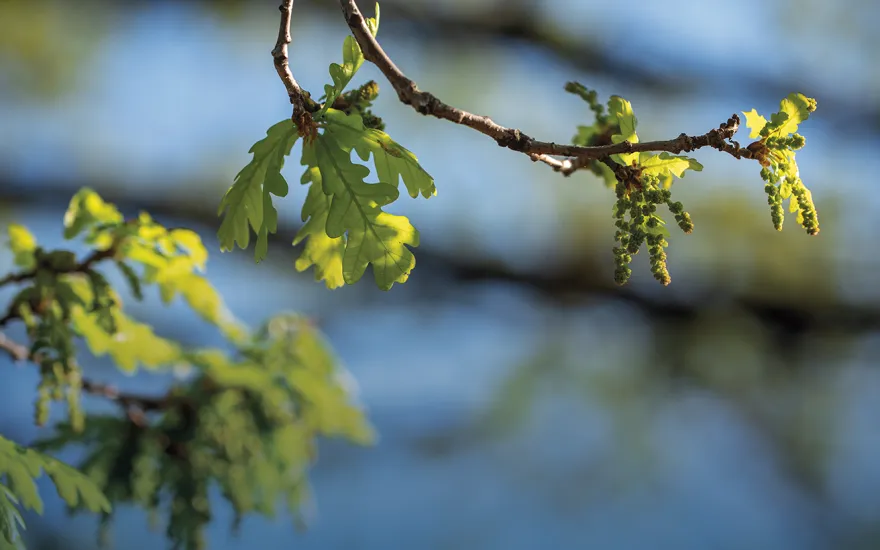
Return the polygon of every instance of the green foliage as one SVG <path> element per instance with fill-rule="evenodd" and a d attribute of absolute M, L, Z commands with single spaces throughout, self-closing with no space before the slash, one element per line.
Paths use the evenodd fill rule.
<path fill-rule="evenodd" d="M 374 434 L 357 407 L 353 404 L 336 361 L 315 329 L 305 319 L 295 316 L 280 316 L 272 320 L 239 348 L 236 360 L 217 350 L 198 350 L 187 354 L 187 359 L 199 374 L 193 381 L 174 390 L 167 398 L 168 405 L 157 419 L 146 426 L 113 416 L 91 417 L 83 434 L 63 423 L 54 437 L 38 443 L 39 449 L 56 450 L 73 443 L 86 445 L 88 455 L 79 466 L 115 502 L 132 503 L 157 516 L 163 503 L 168 501 L 166 532 L 177 548 L 204 549 L 204 528 L 213 516 L 207 493 L 210 486 L 218 486 L 236 514 L 236 525 L 247 512 L 274 516 L 277 502 L 282 501 L 295 513 L 308 497 L 306 472 L 316 453 L 315 438 L 320 435 L 343 436 L 362 444 L 371 443 Z M 105 527 L 109 525 L 110 515 L 105 515 Z"/>
<path fill-rule="evenodd" d="M 93 512 L 109 513 L 111 509 L 110 502 L 91 479 L 73 468 L 55 459 L 23 446 L 14 443 L 0 436 L 0 536 L 0 542 L 5 541 L 9 546 L 23 547 L 19 530 L 25 527 L 19 511 L 20 506 L 42 514 L 43 502 L 38 493 L 35 480 L 43 472 L 47 474 L 53 482 L 59 495 L 70 508 L 81 507 Z"/>
<path fill-rule="evenodd" d="M 376 96 L 377 88 L 374 81 L 348 93 L 343 92 L 364 61 L 359 45 L 352 37 L 346 37 L 343 48 L 343 64 L 330 65 L 331 84 L 325 86 L 324 104 L 313 116 L 320 132 L 303 143 L 301 164 L 307 167 L 300 182 L 310 185 L 302 210 L 303 226 L 294 239 L 294 246 L 305 241 L 305 246 L 295 266 L 300 272 L 314 266 L 316 280 L 323 280 L 330 289 L 357 282 L 371 265 L 377 286 L 384 290 L 406 281 L 415 265 L 415 258 L 409 247 L 419 246 L 419 234 L 406 217 L 387 213 L 383 209 L 399 197 L 398 185 L 402 179 L 410 196 L 429 198 L 437 194 L 433 179 L 420 165 L 415 155 L 382 131 L 384 124 L 367 109 Z M 220 213 L 224 216 L 218 235 L 223 250 L 248 247 L 250 230 L 258 234 L 255 256 L 258 262 L 266 256 L 268 234 L 277 231 L 277 214 L 270 195 L 285 197 L 289 188 L 280 172 L 298 134 L 294 122 L 285 120 L 270 128 L 267 137 L 253 146 L 254 159 L 239 174 L 221 202 Z M 365 162 L 372 156 L 377 182 L 367 182 L 369 167 L 352 161 L 352 150 Z M 377 16 L 367 22 L 374 34 L 378 29 L 378 4 Z M 344 109 L 332 108 L 341 99 Z"/>
<path fill-rule="evenodd" d="M 383 131 L 365 128 L 359 115 L 328 110 L 323 134 L 312 144 L 304 146 L 302 162 L 307 168 L 303 181 L 321 190 L 321 195 L 311 190 L 301 212 L 304 220 L 314 216 L 319 222 L 304 226 L 297 236 L 297 242 L 318 232 L 318 243 L 305 251 L 309 262 L 316 264 L 324 275 L 332 268 L 341 266 L 343 280 L 349 285 L 359 280 L 368 265 L 372 264 L 376 284 L 386 291 L 396 282 L 404 282 L 415 265 L 415 258 L 405 245 L 418 246 L 419 234 L 405 217 L 388 214 L 381 209 L 399 197 L 398 185 L 401 174 L 411 195 L 416 196 L 420 191 L 426 198 L 436 194 L 432 180 L 420 167 L 412 154 L 392 141 Z M 372 154 L 381 182 L 367 184 L 363 179 L 369 175 L 369 168 L 351 161 L 352 148 L 365 160 Z M 317 246 L 326 245 L 321 254 L 316 254 Z M 342 246 L 331 239 L 343 239 Z M 304 261 L 297 268 L 309 267 Z M 329 240 L 322 239 L 325 233 Z M 338 273 L 330 276 L 338 278 Z"/>
<path fill-rule="evenodd" d="M 816 101 L 801 94 L 792 93 L 780 103 L 780 111 L 772 115 L 769 122 L 754 110 L 745 113 L 747 125 L 751 130 L 750 138 L 760 137 L 760 140 L 751 144 L 749 148 L 762 165 L 761 176 L 766 183 L 765 190 L 768 196 L 768 204 L 771 208 L 771 218 L 775 228 L 781 232 L 784 219 L 784 200 L 789 199 L 789 212 L 796 213 L 798 222 L 809 235 L 817 235 L 820 231 L 817 212 L 811 194 L 802 181 L 795 159 L 795 152 L 805 145 L 805 138 L 797 133 L 799 124 L 807 120 L 810 113 L 816 109 Z"/>
<path fill-rule="evenodd" d="M 190 230 L 165 228 L 145 213 L 129 220 L 92 190 L 84 189 L 74 195 L 64 219 L 66 238 L 80 238 L 91 251 L 81 259 L 69 250 L 45 250 L 22 225 L 8 226 L 8 243 L 20 270 L 2 279 L 2 283 L 20 286 L 1 325 L 20 320 L 27 330 L 30 347 L 1 348 L 38 366 L 40 374 L 35 410 L 38 425 L 47 423 L 52 401 L 66 401 L 68 419 L 59 425 L 56 435 L 37 444 L 40 451 L 57 451 L 69 445 L 85 445 L 88 452 L 79 472 L 33 450 L 0 439 L 0 530 L 9 544 L 20 544 L 18 504 L 41 512 L 42 504 L 32 480 L 43 470 L 54 480 L 60 496 L 73 507 L 79 501 L 90 511 L 103 513 L 105 526 L 111 519 L 109 501 L 134 503 L 157 515 L 166 508 L 168 536 L 175 548 L 204 549 L 204 526 L 212 519 L 206 494 L 209 486 L 218 485 L 239 519 L 249 511 L 272 516 L 280 499 L 296 514 L 308 495 L 306 473 L 315 455 L 317 437 L 335 435 L 363 445 L 372 442 L 374 435 L 346 382 L 345 374 L 316 329 L 298 316 L 279 316 L 251 334 L 230 315 L 217 293 L 203 275 L 208 255 L 198 235 Z M 113 262 L 136 299 L 143 299 L 144 289 L 154 285 L 165 304 L 181 295 L 191 309 L 226 336 L 228 352 L 215 349 L 192 349 L 156 334 L 151 327 L 126 315 L 121 298 L 100 267 Z M 175 385 L 166 396 L 123 395 L 87 380 L 76 353 L 83 343 L 96 356 L 108 355 L 122 372 L 183 366 L 196 376 Z M 124 415 L 87 415 L 80 403 L 83 392 L 112 398 L 123 408 Z M 257 147 L 261 152 L 270 151 L 278 144 Z M 252 212 L 244 208 L 245 224 Z"/>
<path fill-rule="evenodd" d="M 28 345 L 13 343 L 3 334 L 0 349 L 37 367 L 40 374 L 34 412 L 37 425 L 48 423 L 52 402 L 65 401 L 67 418 L 32 450 L 0 438 L 0 544 L 21 547 L 21 507 L 43 511 L 34 480 L 45 471 L 66 504 L 102 514 L 105 528 L 112 519 L 110 503 L 131 503 L 165 519 L 166 533 L 174 548 L 204 549 L 204 528 L 213 518 L 208 489 L 218 486 L 239 522 L 248 512 L 272 516 L 282 501 L 296 518 L 309 495 L 307 472 L 315 457 L 318 437 L 341 437 L 362 445 L 375 439 L 341 367 L 316 329 L 300 316 L 278 315 L 251 333 L 232 316 L 204 275 L 208 254 L 198 234 L 186 229 L 168 229 L 143 212 L 131 219 L 86 187 L 73 196 L 63 220 L 65 239 L 77 239 L 89 252 L 81 257 L 67 249 L 47 250 L 20 224 L 6 229 L 16 271 L 0 279 L 0 286 L 18 285 L 0 324 L 23 323 Z M 269 235 L 278 231 L 278 214 L 273 199 L 286 197 L 290 187 L 281 172 L 299 137 L 304 136 L 300 164 L 306 168 L 299 182 L 309 187 L 300 213 L 304 224 L 292 242 L 303 247 L 295 266 L 300 272 L 312 267 L 329 289 L 357 282 L 371 265 L 375 282 L 383 291 L 406 281 L 414 267 L 419 234 L 407 218 L 385 210 L 399 198 L 401 180 L 411 198 L 436 196 L 434 181 L 413 153 L 387 135 L 384 122 L 370 110 L 379 90 L 374 81 L 346 91 L 365 59 L 356 40 L 346 37 L 341 64 L 332 64 L 321 105 L 307 99 L 307 115 L 275 123 L 249 151 L 254 155 L 219 202 L 221 251 L 248 247 L 254 232 L 256 263 L 267 257 Z M 615 190 L 615 280 L 622 285 L 630 278 L 632 257 L 647 246 L 653 276 L 664 285 L 670 282 L 666 251 L 670 234 L 657 206 L 666 205 L 683 233 L 695 228 L 688 212 L 671 196 L 674 179 L 703 168 L 695 159 L 665 151 L 690 151 L 707 145 L 760 162 L 774 226 L 782 229 L 784 199 L 809 235 L 820 231 L 815 206 L 799 175 L 794 155 L 806 142 L 797 129 L 816 108 L 816 101 L 799 94 L 790 94 L 768 120 L 754 111 L 744 113 L 754 142 L 744 149 L 730 139 L 739 117 L 700 138 L 683 135 L 669 143 L 643 143 L 640 149 L 590 160 L 585 166 Z M 110 263 L 138 301 L 153 287 L 166 305 L 178 297 L 225 338 L 224 349 L 190 349 L 125 314 L 122 297 L 103 268 Z M 595 91 L 571 81 L 565 89 L 586 101 L 594 122 L 579 126 L 571 142 L 584 148 L 640 143 L 635 113 L 629 101 L 614 95 L 603 105 Z M 123 373 L 181 367 L 192 376 L 176 380 L 166 395 L 154 396 L 122 393 L 86 377 L 77 354 L 85 345 L 96 356 L 108 356 Z M 83 393 L 108 398 L 121 407 L 120 415 L 87 415 L 81 403 Z M 70 445 L 84 446 L 87 454 L 78 471 L 40 452 L 56 452 Z M 375 36 L 379 23 L 378 4 L 375 18 L 366 21 Z"/>

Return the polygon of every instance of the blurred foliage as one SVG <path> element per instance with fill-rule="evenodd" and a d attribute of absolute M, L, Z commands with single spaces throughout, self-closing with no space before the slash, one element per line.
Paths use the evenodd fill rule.
<path fill-rule="evenodd" d="M 50 0 L 36 3 L 25 0 L 4 0 L 0 6 L 0 94 L 15 93 L 17 100 L 43 100 L 55 98 L 74 90 L 88 58 L 95 53 L 108 28 L 107 11 L 99 9 L 89 0 L 72 5 L 68 2 Z M 63 55 L 59 55 L 59 46 L 63 42 Z"/>
<path fill-rule="evenodd" d="M 42 513 L 43 503 L 39 496 L 34 480 L 43 471 L 51 478 L 60 496 L 70 508 L 81 506 L 92 512 L 110 513 L 110 503 L 93 481 L 78 471 L 57 460 L 12 442 L 0 436 L 0 473 L 7 482 L 8 487 L 0 482 L 0 548 L 5 544 L 18 548 L 24 548 L 19 530 L 24 527 L 24 522 L 18 510 L 19 506 Z"/>
<path fill-rule="evenodd" d="M 277 501 L 283 498 L 294 515 L 308 498 L 306 473 L 315 456 L 316 436 L 339 436 L 368 445 L 374 437 L 351 393 L 351 386 L 325 342 L 306 319 L 292 315 L 278 315 L 253 335 L 229 314 L 218 294 L 202 274 L 208 255 L 196 232 L 162 227 L 145 213 L 129 220 L 89 188 L 73 196 L 64 218 L 65 239 L 81 238 L 92 252 L 81 261 L 69 250 L 45 250 L 25 227 L 13 224 L 8 227 L 8 243 L 18 270 L 0 279 L 0 286 L 15 284 L 22 287 L 12 300 L 0 326 L 19 320 L 26 326 L 30 347 L 17 344 L 0 335 L 0 348 L 15 358 L 37 364 L 40 375 L 35 411 L 37 425 L 48 422 L 51 402 L 66 401 L 68 420 L 57 425 L 57 435 L 39 442 L 37 450 L 57 452 L 71 445 L 87 447 L 89 453 L 79 467 L 87 478 L 69 466 L 0 438 L 0 489 L 0 526 L 8 544 L 20 542 L 18 504 L 41 512 L 42 503 L 31 480 L 42 468 L 52 477 L 62 498 L 72 506 L 80 499 L 90 511 L 102 511 L 106 526 L 111 518 L 110 503 L 132 502 L 158 514 L 167 507 L 167 535 L 175 548 L 204 549 L 204 528 L 212 518 L 207 491 L 218 485 L 236 513 L 236 525 L 246 513 L 274 514 Z M 214 349 L 190 349 L 154 333 L 151 327 L 125 315 L 120 298 L 100 268 L 111 261 L 122 272 L 136 299 L 143 299 L 143 286 L 156 286 L 165 304 L 179 295 L 207 322 L 217 327 L 235 353 Z M 109 355 L 120 370 L 131 372 L 140 366 L 155 370 L 184 365 L 197 374 L 177 384 L 162 397 L 125 394 L 86 378 L 76 356 L 79 343 L 85 343 L 94 355 Z M 87 415 L 80 402 L 83 393 L 106 397 L 120 404 L 124 415 Z"/>

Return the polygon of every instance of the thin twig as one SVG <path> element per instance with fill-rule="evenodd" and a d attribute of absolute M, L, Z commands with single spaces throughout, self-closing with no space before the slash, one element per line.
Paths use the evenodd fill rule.
<path fill-rule="evenodd" d="M 82 390 L 89 394 L 105 398 L 118 404 L 124 408 L 136 407 L 144 411 L 160 410 L 166 407 L 169 401 L 167 397 L 158 397 L 119 392 L 115 387 L 102 383 L 84 379 L 82 383 Z M 21 362 L 27 361 L 39 365 L 44 357 L 39 353 L 32 353 L 27 346 L 12 340 L 0 331 L 0 349 L 8 354 L 14 361 Z"/>
<path fill-rule="evenodd" d="M 113 257 L 116 253 L 116 249 L 112 247 L 105 250 L 96 250 L 80 262 L 68 269 L 52 269 L 56 274 L 85 273 L 96 263 L 108 258 Z M 23 282 L 35 278 L 38 270 L 36 268 L 31 270 L 15 273 L 11 273 L 0 279 L 0 287 L 9 284 Z"/>
<path fill-rule="evenodd" d="M 293 6 L 293 0 L 283 0 L 279 8 L 281 15 L 278 35 L 276 44 L 271 53 L 273 58 L 276 71 L 287 91 L 293 110 L 292 119 L 297 125 L 301 135 L 309 135 L 312 131 L 314 125 L 310 114 L 307 108 L 307 100 L 305 94 L 294 77 L 289 65 L 289 45 L 292 41 L 290 29 Z"/>
<path fill-rule="evenodd" d="M 563 172 L 569 169 L 572 165 L 571 161 L 567 159 L 561 160 L 552 157 L 544 154 L 540 154 L 530 153 L 529 156 L 534 162 L 542 162 L 548 165 L 556 171 L 559 172 Z"/>
<path fill-rule="evenodd" d="M 432 116 L 472 128 L 494 139 L 499 145 L 528 155 L 534 160 L 545 162 L 552 156 L 568 157 L 576 160 L 564 169 L 555 163 L 548 163 L 566 175 L 588 164 L 590 160 L 606 158 L 611 155 L 637 152 L 660 151 L 679 153 L 710 146 L 739 158 L 752 158 L 752 151 L 720 140 L 723 134 L 729 138 L 734 133 L 722 130 L 725 125 L 700 136 L 688 136 L 683 134 L 672 140 L 632 143 L 625 141 L 620 143 L 600 146 L 576 146 L 536 140 L 519 130 L 498 125 L 488 117 L 467 112 L 444 103 L 431 93 L 423 91 L 397 67 L 384 51 L 369 29 L 363 16 L 354 0 L 340 0 L 341 5 L 346 21 L 362 50 L 364 58 L 377 66 L 395 90 L 401 102 L 411 106 L 419 113 Z M 733 128 L 738 128 L 738 118 L 734 114 L 737 123 Z"/>
<path fill-rule="evenodd" d="M 80 262 L 69 268 L 65 269 L 51 268 L 55 274 L 60 274 L 87 273 L 95 264 L 106 259 L 114 257 L 116 253 L 116 246 L 103 250 L 96 250 Z M 0 280 L 0 287 L 8 284 L 19 283 L 31 280 L 36 277 L 40 267 L 34 269 L 17 273 L 11 273 Z M 19 318 L 20 314 L 12 303 L 4 316 L 0 317 L 0 327 L 4 326 L 13 320 Z"/>
<path fill-rule="evenodd" d="M 118 403 L 125 408 L 136 407 L 144 411 L 159 410 L 166 406 L 167 398 L 122 393 L 113 387 L 105 384 L 84 379 L 82 383 L 82 389 L 87 393 L 105 398 Z M 43 355 L 39 353 L 32 353 L 29 347 L 12 340 L 0 331 L 0 351 L 4 351 L 15 361 L 22 362 L 27 361 L 38 365 L 42 363 Z M 59 274 L 86 273 L 97 263 L 106 259 L 111 258 L 116 255 L 116 247 L 111 247 L 105 250 L 98 250 L 91 253 L 80 262 L 69 268 L 63 269 L 53 268 L 54 273 Z M 0 286 L 28 281 L 36 277 L 39 267 L 31 270 L 10 274 L 0 280 Z M 14 307 L 10 307 L 6 314 L 0 318 L 0 328 L 20 316 L 18 312 Z"/>

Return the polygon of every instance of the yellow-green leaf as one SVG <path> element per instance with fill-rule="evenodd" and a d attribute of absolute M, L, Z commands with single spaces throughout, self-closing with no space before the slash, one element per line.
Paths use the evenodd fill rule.
<path fill-rule="evenodd" d="M 746 119 L 747 126 L 751 131 L 749 137 L 752 139 L 758 138 L 767 122 L 766 118 L 757 113 L 756 109 L 752 109 L 750 112 L 743 112 Z"/>
<path fill-rule="evenodd" d="M 638 143 L 639 139 L 636 133 L 637 120 L 632 109 L 630 102 L 619 96 L 611 96 L 608 103 L 608 110 L 610 115 L 615 118 L 621 133 L 612 135 L 612 142 L 616 144 L 626 141 L 633 143 Z M 634 161 L 638 159 L 638 153 L 629 153 L 627 154 L 614 155 L 614 159 L 619 163 L 625 165 L 629 165 Z"/>
<path fill-rule="evenodd" d="M 37 247 L 37 242 L 35 237 L 23 226 L 16 224 L 10 224 L 7 228 L 9 242 L 9 246 L 14 255 L 14 262 L 17 266 L 27 270 L 35 268 L 34 253 Z"/>
<path fill-rule="evenodd" d="M 704 167 L 694 159 L 688 157 L 672 155 L 666 151 L 659 154 L 647 153 L 642 152 L 639 156 L 639 164 L 642 169 L 642 173 L 652 175 L 662 176 L 666 174 L 672 174 L 679 178 L 683 178 L 685 170 L 701 171 Z"/>
<path fill-rule="evenodd" d="M 65 238 L 72 239 L 85 230 L 100 224 L 117 224 L 123 222 L 123 217 L 114 205 L 106 202 L 94 191 L 89 188 L 83 188 L 74 195 L 64 216 Z"/>

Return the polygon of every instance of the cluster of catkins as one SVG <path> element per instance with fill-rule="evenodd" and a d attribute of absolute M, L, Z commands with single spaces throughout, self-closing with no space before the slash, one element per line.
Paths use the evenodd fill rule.
<path fill-rule="evenodd" d="M 650 257 L 651 269 L 655 279 L 667 286 L 671 281 L 666 262 L 667 257 L 664 249 L 669 244 L 664 237 L 661 228 L 665 223 L 657 213 L 657 205 L 665 203 L 673 214 L 680 228 L 686 233 L 692 233 L 693 225 L 689 214 L 685 212 L 680 202 L 671 202 L 671 191 L 661 188 L 659 177 L 642 175 L 638 185 L 630 186 L 623 182 L 618 182 L 615 189 L 617 197 L 614 214 L 617 231 L 615 235 L 619 245 L 613 249 L 616 263 L 615 282 L 622 285 L 627 282 L 632 272 L 630 265 L 633 255 L 638 253 L 643 243 L 647 243 Z"/>

